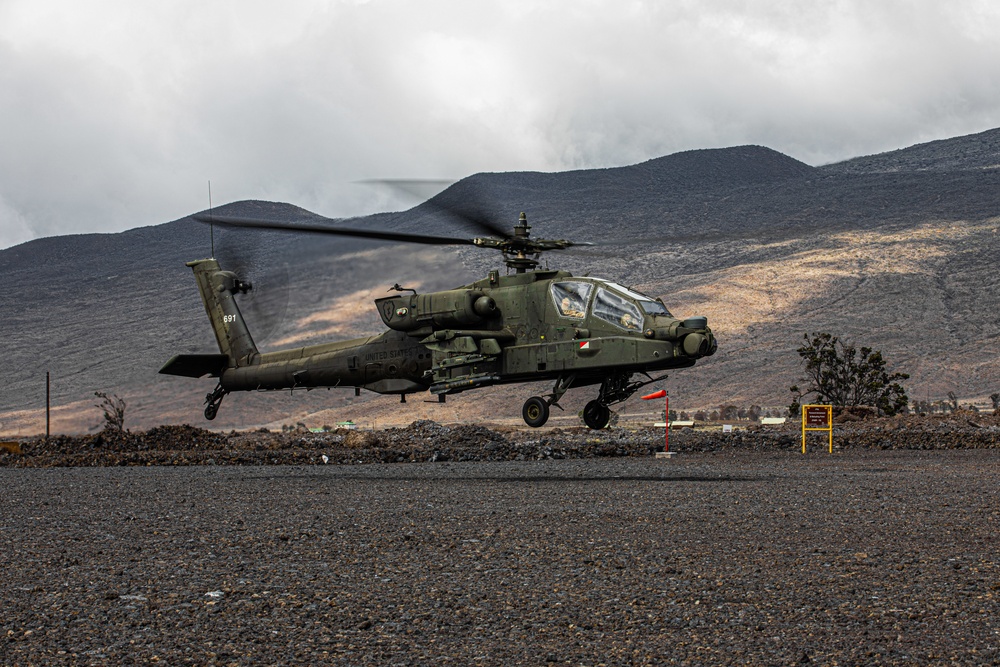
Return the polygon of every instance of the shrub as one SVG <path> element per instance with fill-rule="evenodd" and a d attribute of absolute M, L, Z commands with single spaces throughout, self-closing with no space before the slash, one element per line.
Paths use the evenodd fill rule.
<path fill-rule="evenodd" d="M 802 405 L 802 398 L 810 394 L 814 395 L 816 401 L 841 406 L 871 406 L 881 415 L 893 415 L 907 410 L 908 398 L 900 381 L 908 379 L 910 375 L 903 373 L 889 373 L 881 353 L 869 347 L 858 348 L 828 333 L 815 333 L 804 336 L 804 344 L 797 351 L 805 363 L 806 377 L 799 381 L 808 383 L 803 391 L 797 384 L 789 388 L 795 395 L 789 409 L 791 416 L 796 417 Z"/>

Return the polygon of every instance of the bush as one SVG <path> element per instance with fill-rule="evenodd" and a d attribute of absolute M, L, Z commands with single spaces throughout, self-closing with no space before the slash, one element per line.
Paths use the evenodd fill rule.
<path fill-rule="evenodd" d="M 815 401 L 840 406 L 871 406 L 881 415 L 894 415 L 907 410 L 908 398 L 900 381 L 908 379 L 910 375 L 903 373 L 888 373 L 882 353 L 869 347 L 858 348 L 828 333 L 815 333 L 804 336 L 804 345 L 796 350 L 805 362 L 806 377 L 799 381 L 808 383 L 803 391 L 797 384 L 789 388 L 795 394 L 789 409 L 791 417 L 797 417 L 804 397 L 813 393 Z"/>
<path fill-rule="evenodd" d="M 104 392 L 96 391 L 94 395 L 102 399 L 101 403 L 95 405 L 102 410 L 104 422 L 103 423 L 103 430 L 113 435 L 120 435 L 125 433 L 124 423 L 127 404 L 125 400 L 115 395 L 109 395 Z"/>

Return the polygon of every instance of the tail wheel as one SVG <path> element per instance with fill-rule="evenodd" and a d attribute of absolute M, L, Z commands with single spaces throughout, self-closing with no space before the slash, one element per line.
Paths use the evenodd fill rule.
<path fill-rule="evenodd" d="M 543 399 L 536 396 L 528 399 L 524 404 L 522 410 L 522 416 L 526 424 L 531 427 L 535 428 L 543 426 L 549 418 L 550 409 L 548 403 Z"/>
<path fill-rule="evenodd" d="M 222 387 L 221 382 L 212 393 L 207 394 L 205 400 L 206 406 L 204 411 L 204 415 L 207 420 L 212 420 L 216 417 L 220 404 L 222 400 L 228 392 Z"/>
<path fill-rule="evenodd" d="M 611 412 L 609 408 L 597 400 L 593 400 L 586 405 L 583 412 L 583 419 L 587 426 L 592 429 L 603 429 L 609 424 L 610 420 Z"/>

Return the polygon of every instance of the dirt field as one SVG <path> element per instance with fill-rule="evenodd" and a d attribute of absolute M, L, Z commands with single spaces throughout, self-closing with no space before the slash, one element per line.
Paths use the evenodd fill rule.
<path fill-rule="evenodd" d="M 743 450 L 682 453 L 669 460 L 640 456 L 532 461 L 407 463 L 370 465 L 0 468 L 4 501 L 0 509 L 0 664 L 430 664 L 623 665 L 646 664 L 969 664 L 1000 664 L 1000 572 L 996 542 L 1000 515 L 1000 451 L 817 451 L 804 456 L 793 449 L 765 452 Z"/>

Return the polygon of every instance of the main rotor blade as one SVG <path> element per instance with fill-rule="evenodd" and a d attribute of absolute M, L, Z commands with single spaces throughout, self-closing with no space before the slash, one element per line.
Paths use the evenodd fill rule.
<path fill-rule="evenodd" d="M 433 245 L 475 245 L 474 239 L 451 237 L 445 237 L 376 230 L 356 229 L 337 227 L 330 227 L 308 222 L 283 222 L 260 219 L 217 216 L 200 213 L 192 217 L 199 222 L 229 227 L 301 232 L 342 236 Z"/>
<path fill-rule="evenodd" d="M 511 237 L 511 230 L 513 223 L 510 227 L 502 226 L 485 217 L 481 214 L 474 215 L 463 212 L 449 206 L 437 202 L 432 198 L 419 207 L 427 207 L 438 213 L 443 214 L 480 230 L 491 236 L 501 239 L 506 239 Z"/>
<path fill-rule="evenodd" d="M 499 239 L 510 238 L 513 221 L 510 226 L 501 224 L 490 219 L 488 215 L 479 210 L 471 211 L 462 210 L 462 204 L 442 201 L 452 186 L 459 185 L 463 181 L 451 181 L 435 179 L 366 179 L 358 182 L 367 185 L 383 185 L 426 200 L 416 206 L 414 210 L 425 210 L 429 213 L 443 215 L 470 226 L 477 231 Z M 435 190 L 433 196 L 425 196 L 430 188 Z M 476 203 L 476 198 L 462 202 L 467 205 L 469 201 Z"/>
<path fill-rule="evenodd" d="M 363 179 L 354 182 L 362 185 L 373 186 L 383 186 L 389 189 L 404 193 L 421 203 L 439 194 L 457 182 L 453 179 Z"/>

